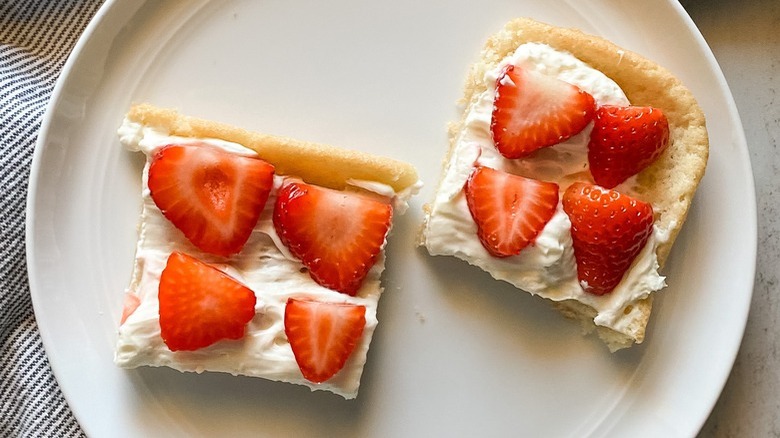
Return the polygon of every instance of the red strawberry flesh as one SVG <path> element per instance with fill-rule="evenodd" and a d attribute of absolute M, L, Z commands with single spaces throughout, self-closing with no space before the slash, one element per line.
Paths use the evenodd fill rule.
<path fill-rule="evenodd" d="M 285 331 L 295 358 L 303 375 L 307 380 L 318 383 L 327 381 L 342 369 L 354 350 L 362 335 L 366 323 L 364 306 L 345 303 L 330 303 L 290 298 L 287 302 L 284 319 Z"/>
<path fill-rule="evenodd" d="M 507 158 L 521 158 L 539 149 L 560 143 L 583 130 L 592 119 L 595 108 L 595 101 L 591 95 L 575 86 L 559 79 L 509 64 L 498 77 L 491 124 L 491 131 L 497 150 Z"/>
<path fill-rule="evenodd" d="M 555 213 L 559 197 L 559 188 L 557 184 L 523 177 L 486 167 L 477 167 L 472 171 L 465 188 L 468 207 L 477 226 L 478 237 L 485 248 L 491 255 L 498 257 L 506 257 L 518 254 L 523 249 L 534 242 L 536 238 Z"/>
<path fill-rule="evenodd" d="M 229 256 L 240 251 L 250 236 L 264 207 L 273 184 L 273 166 L 257 158 L 237 155 L 208 146 L 183 145 L 170 145 L 162 148 L 153 156 L 148 175 L 148 185 L 152 199 L 168 220 L 181 231 L 190 242 L 203 251 L 220 256 Z"/>
<path fill-rule="evenodd" d="M 313 279 L 322 286 L 350 295 L 356 294 L 368 272 L 375 263 L 382 248 L 391 223 L 392 209 L 390 204 L 358 193 L 339 191 L 315 186 L 299 182 L 290 182 L 280 189 L 275 206 L 273 220 L 277 234 L 293 255 L 301 260 Z"/>
<path fill-rule="evenodd" d="M 120 321 L 120 325 L 124 324 L 128 317 L 134 313 L 140 305 L 140 299 L 137 294 L 131 292 L 126 294 L 124 299 L 122 313 Z"/>
<path fill-rule="evenodd" d="M 586 292 L 597 295 L 604 295 L 614 290 L 646 244 L 652 232 L 654 219 L 651 205 L 616 191 L 603 188 L 596 185 L 578 182 L 570 186 L 563 195 L 563 207 L 571 222 L 571 235 L 579 280 Z"/>
<path fill-rule="evenodd" d="M 206 347 L 224 339 L 235 340 L 240 339 L 244 336 L 246 324 L 253 319 L 255 312 L 256 296 L 250 289 L 218 269 L 183 253 L 175 252 L 170 255 L 160 278 L 159 293 L 159 310 L 161 334 L 163 340 L 171 351 L 191 351 Z"/>
<path fill-rule="evenodd" d="M 631 106 L 626 107 L 616 106 L 602 106 L 596 111 L 588 149 L 588 159 L 591 172 L 596 183 L 606 188 L 613 188 L 651 165 L 667 147 L 669 142 L 669 127 L 667 119 L 661 110 L 656 108 Z"/>

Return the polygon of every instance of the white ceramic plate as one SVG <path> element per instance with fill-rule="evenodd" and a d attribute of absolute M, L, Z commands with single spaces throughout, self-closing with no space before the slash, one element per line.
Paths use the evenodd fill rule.
<path fill-rule="evenodd" d="M 91 23 L 64 70 L 42 128 L 33 163 L 28 210 L 28 261 L 32 294 L 38 323 L 54 372 L 78 420 L 90 436 L 532 436 L 692 436 L 698 431 L 718 396 L 731 367 L 743 333 L 752 290 L 756 242 L 756 213 L 752 177 L 742 129 L 729 91 L 711 52 L 680 6 L 672 1 L 637 2 L 632 0 L 552 1 L 304 1 L 126 1 L 109 2 Z M 413 162 L 427 184 L 406 215 L 399 218 L 389 248 L 380 321 L 356 402 L 290 385 L 221 374 L 182 374 L 166 369 L 120 370 L 111 362 L 123 291 L 130 275 L 136 236 L 142 156 L 122 150 L 114 133 L 130 103 L 144 101 L 259 130 L 380 153 Z M 423 203 L 430 199 L 446 146 L 446 123 L 460 115 L 455 105 L 469 64 L 475 60 L 486 37 L 517 15 L 597 33 L 666 65 L 691 87 L 708 116 L 712 148 L 707 174 L 666 269 L 670 286 L 659 296 L 645 345 L 612 355 L 594 337 L 581 337 L 578 326 L 560 317 L 544 302 L 531 298 L 454 259 L 430 257 L 413 246 Z"/>

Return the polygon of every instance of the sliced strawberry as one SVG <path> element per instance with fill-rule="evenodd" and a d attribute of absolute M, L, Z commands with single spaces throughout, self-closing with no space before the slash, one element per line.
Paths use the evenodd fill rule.
<path fill-rule="evenodd" d="M 507 158 L 519 158 L 525 156 L 538 149 L 554 145 L 567 139 L 583 130 L 592 119 L 595 108 L 595 101 L 590 94 L 571 84 L 552 77 L 516 66 L 508 65 L 497 80 L 491 127 L 494 142 L 499 152 Z"/>
<path fill-rule="evenodd" d="M 303 375 L 307 380 L 317 383 L 325 382 L 340 371 L 355 348 L 362 335 L 366 323 L 365 316 L 366 309 L 364 306 L 345 303 L 330 303 L 290 298 L 287 303 L 284 317 L 285 331 L 296 360 Z"/>
<path fill-rule="evenodd" d="M 522 177 L 486 167 L 477 167 L 471 174 L 466 184 L 465 190 L 468 207 L 477 226 L 477 230 L 480 241 L 490 254 L 497 257 L 506 257 L 517 254 L 524 248 L 533 242 L 555 213 L 559 197 L 559 188 L 557 184 Z"/>
<path fill-rule="evenodd" d="M 651 205 L 613 190 L 608 190 L 592 184 L 578 182 L 570 186 L 563 195 L 563 207 L 571 222 L 571 235 L 579 280 L 586 292 L 598 295 L 608 294 L 618 285 L 638 254 L 644 247 L 652 231 L 654 219 Z"/>
<path fill-rule="evenodd" d="M 137 294 L 131 292 L 125 294 L 123 305 L 122 313 L 120 321 L 120 325 L 124 324 L 128 317 L 134 313 L 140 305 L 141 303 L 140 299 Z"/>
<path fill-rule="evenodd" d="M 299 258 L 309 270 L 312 278 L 320 285 L 350 295 L 355 295 L 367 273 L 374 264 L 380 252 L 391 224 L 392 208 L 390 204 L 358 194 L 333 190 L 293 181 L 280 188 L 275 206 L 273 220 L 278 235 L 294 256 Z"/>
<path fill-rule="evenodd" d="M 650 107 L 622 106 L 602 106 L 595 112 L 594 125 L 588 147 L 588 159 L 591 172 L 596 183 L 606 188 L 612 188 L 649 166 L 658 158 L 669 144 L 669 127 L 667 119 L 660 109 Z"/>
<path fill-rule="evenodd" d="M 183 253 L 175 252 L 170 255 L 160 278 L 159 291 L 159 313 L 162 339 L 172 351 L 201 349 L 223 339 L 237 340 L 243 337 L 246 324 L 255 316 L 256 295 L 250 289 L 216 268 Z"/>
<path fill-rule="evenodd" d="M 273 183 L 273 166 L 260 159 L 236 155 L 208 146 L 192 146 L 170 145 L 162 148 L 154 155 L 148 173 L 148 184 L 152 199 L 165 216 L 198 248 L 208 253 L 225 256 L 239 252 L 250 236 L 264 207 Z"/>

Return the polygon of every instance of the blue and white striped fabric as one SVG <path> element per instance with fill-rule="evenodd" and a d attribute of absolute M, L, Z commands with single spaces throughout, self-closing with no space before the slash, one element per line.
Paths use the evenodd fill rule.
<path fill-rule="evenodd" d="M 0 0 L 0 190 L 3 196 L 0 200 L 0 437 L 76 437 L 84 435 L 62 396 L 48 363 L 33 312 L 26 269 L 24 224 L 27 189 L 33 151 L 43 115 L 56 80 L 75 43 L 89 21 L 101 5 L 102 0 Z"/>

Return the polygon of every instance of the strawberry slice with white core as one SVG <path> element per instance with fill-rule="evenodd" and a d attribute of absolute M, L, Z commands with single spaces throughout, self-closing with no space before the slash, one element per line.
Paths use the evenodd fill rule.
<path fill-rule="evenodd" d="M 356 294 L 368 272 L 375 263 L 384 243 L 391 224 L 392 208 L 390 204 L 362 194 L 334 190 L 298 182 L 290 182 L 280 189 L 275 206 L 273 220 L 277 234 L 293 255 L 301 260 L 313 279 L 320 285 L 352 296 Z"/>
<path fill-rule="evenodd" d="M 295 358 L 303 375 L 307 380 L 317 383 L 321 383 L 329 379 L 341 370 L 352 353 L 361 337 L 366 323 L 364 306 L 346 303 L 330 303 L 290 298 L 286 304 L 284 320 L 285 331 Z"/>
<path fill-rule="evenodd" d="M 534 242 L 536 238 L 555 213 L 559 197 L 559 188 L 557 184 L 523 177 L 486 167 L 477 167 L 472 172 L 466 184 L 465 191 L 469 210 L 477 226 L 478 237 L 487 251 L 495 257 L 506 257 L 518 254 L 523 249 Z"/>
<path fill-rule="evenodd" d="M 233 154 L 213 147 L 189 145 L 167 145 L 154 154 L 148 171 L 148 185 L 152 199 L 168 220 L 185 235 L 187 239 L 200 249 L 211 254 L 228 256 L 239 252 L 250 236 L 264 207 L 273 184 L 274 167 L 261 159 Z"/>
<path fill-rule="evenodd" d="M 161 337 L 171 351 L 191 351 L 206 347 L 222 339 L 238 340 L 244 336 L 246 324 L 253 319 L 255 313 L 256 297 L 252 290 L 216 268 L 180 252 L 174 252 L 169 256 L 166 266 L 161 274 L 158 294 Z"/>
<path fill-rule="evenodd" d="M 559 79 L 509 64 L 502 72 L 497 79 L 491 126 L 492 136 L 497 149 L 504 157 L 512 159 L 526 156 L 538 149 L 551 146 L 562 142 L 583 130 L 592 119 L 595 109 L 595 101 L 591 95 L 575 86 Z"/>

